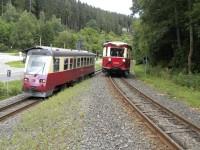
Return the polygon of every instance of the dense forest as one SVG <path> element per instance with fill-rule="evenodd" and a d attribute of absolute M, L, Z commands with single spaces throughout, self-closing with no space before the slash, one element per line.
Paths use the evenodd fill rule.
<path fill-rule="evenodd" d="M 133 26 L 134 32 L 134 45 L 135 53 L 137 60 L 142 60 L 142 58 L 147 57 L 149 61 L 152 65 L 159 65 L 163 67 L 179 69 L 185 73 L 200 72 L 200 14 L 200 0 L 132 0 L 133 2 L 132 10 L 134 15 L 138 13 L 140 17 L 134 20 Z"/>
<path fill-rule="evenodd" d="M 7 50 L 11 48 L 18 49 L 23 49 L 32 46 L 41 44 L 42 45 L 51 45 L 60 47 L 73 48 L 77 48 L 87 49 L 93 51 L 101 51 L 102 43 L 108 40 L 122 40 L 128 42 L 131 40 L 131 36 L 127 34 L 130 30 L 132 22 L 132 17 L 124 15 L 101 10 L 75 0 L 6 0 L 1 0 L 0 9 L 1 9 L 0 26 L 0 50 Z"/>

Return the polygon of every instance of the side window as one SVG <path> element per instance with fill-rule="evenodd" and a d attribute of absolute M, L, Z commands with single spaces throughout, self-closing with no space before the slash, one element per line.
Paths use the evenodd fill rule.
<path fill-rule="evenodd" d="M 84 60 L 82 56 L 81 61 L 81 67 L 84 66 Z"/>
<path fill-rule="evenodd" d="M 80 58 L 78 58 L 77 61 L 77 67 L 80 67 L 81 63 L 80 65 L 81 61 L 80 63 Z"/>
<path fill-rule="evenodd" d="M 88 56 L 87 61 L 87 65 L 90 65 L 90 58 Z"/>
<path fill-rule="evenodd" d="M 88 65 L 87 64 L 87 60 L 85 56 L 84 61 L 84 66 Z"/>
<path fill-rule="evenodd" d="M 65 58 L 64 61 L 64 70 L 68 70 L 68 58 Z"/>
<path fill-rule="evenodd" d="M 89 60 L 89 64 L 92 65 L 92 57 L 90 57 Z"/>
<path fill-rule="evenodd" d="M 96 62 L 94 61 L 95 59 L 93 56 L 92 61 L 92 65 Z"/>
<path fill-rule="evenodd" d="M 60 59 L 58 58 L 54 58 L 53 64 L 54 66 L 54 72 L 55 72 L 59 71 L 59 67 Z"/>
<path fill-rule="evenodd" d="M 70 58 L 70 69 L 74 68 L 73 67 L 73 58 Z"/>
<path fill-rule="evenodd" d="M 76 65 L 76 58 L 74 58 L 74 68 L 78 67 Z"/>

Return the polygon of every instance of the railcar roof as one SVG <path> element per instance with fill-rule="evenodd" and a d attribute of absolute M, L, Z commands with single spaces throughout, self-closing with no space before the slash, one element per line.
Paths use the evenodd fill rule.
<path fill-rule="evenodd" d="M 104 43 L 103 47 L 104 46 L 118 46 L 123 47 L 123 46 L 131 48 L 131 47 L 128 43 L 117 41 L 112 41 Z"/>
<path fill-rule="evenodd" d="M 53 47 L 41 46 L 38 46 L 24 50 L 29 55 L 41 55 L 56 56 L 54 57 L 59 56 L 57 57 L 62 56 L 95 56 L 95 54 L 84 50 L 78 50 L 66 49 Z"/>

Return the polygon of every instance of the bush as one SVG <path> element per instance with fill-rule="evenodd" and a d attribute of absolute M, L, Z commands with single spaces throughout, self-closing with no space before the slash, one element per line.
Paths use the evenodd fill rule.
<path fill-rule="evenodd" d="M 8 50 L 9 48 L 5 45 L 2 43 L 0 43 L 0 52 L 3 52 Z"/>
<path fill-rule="evenodd" d="M 200 78 L 199 74 L 191 75 L 186 75 L 182 73 L 178 73 L 180 74 L 174 75 L 173 76 L 172 80 L 176 83 L 180 85 L 195 89 L 196 90 L 200 90 Z"/>
<path fill-rule="evenodd" d="M 148 75 L 153 76 L 160 77 L 160 78 L 172 80 L 173 82 L 179 85 L 184 86 L 191 88 L 195 90 L 200 90 L 200 75 L 198 74 L 196 74 L 188 75 L 181 72 L 180 73 L 172 71 L 166 68 L 166 69 L 163 68 L 159 66 L 155 67 L 148 67 L 147 72 Z"/>

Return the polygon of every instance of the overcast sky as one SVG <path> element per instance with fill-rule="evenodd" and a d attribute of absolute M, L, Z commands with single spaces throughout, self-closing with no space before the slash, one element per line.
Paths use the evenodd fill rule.
<path fill-rule="evenodd" d="M 132 0 L 81 0 L 79 1 L 84 2 L 88 4 L 96 7 L 99 8 L 113 12 L 115 12 L 123 14 L 130 15 L 131 13 L 130 8 L 132 5 Z"/>

